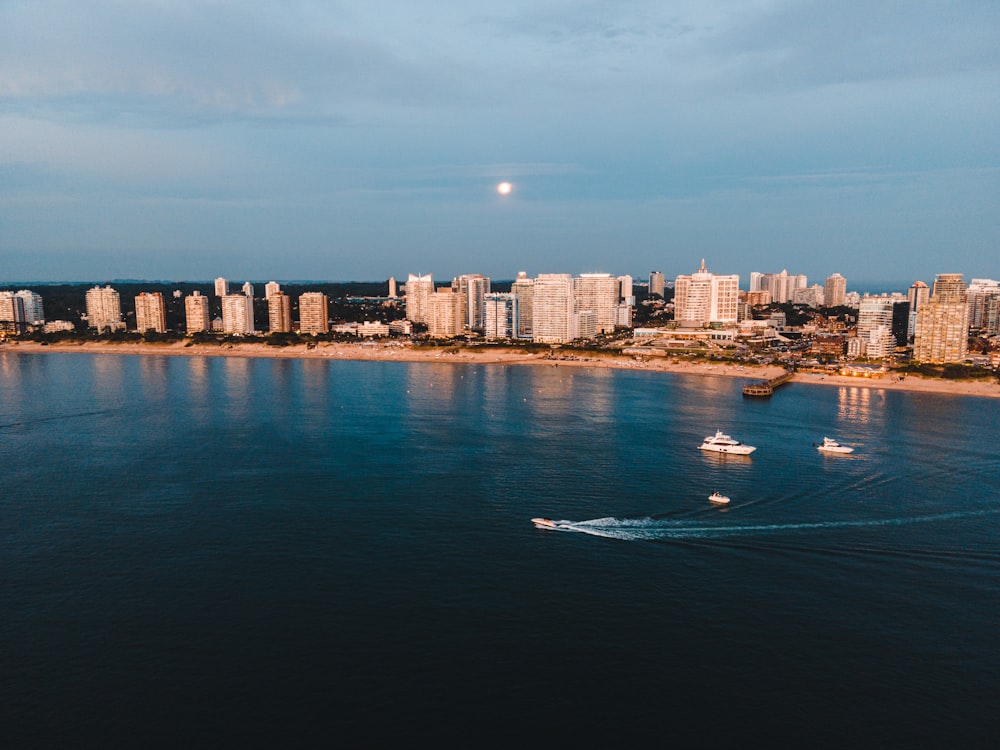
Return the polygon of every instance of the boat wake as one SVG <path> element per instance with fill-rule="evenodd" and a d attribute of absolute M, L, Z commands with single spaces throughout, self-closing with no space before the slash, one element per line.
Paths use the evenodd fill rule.
<path fill-rule="evenodd" d="M 630 519 L 609 517 L 575 522 L 566 520 L 554 521 L 553 530 L 583 533 L 601 537 L 632 541 L 655 540 L 723 539 L 733 537 L 783 533 L 821 529 L 883 527 L 936 522 L 990 515 L 1000 513 L 1000 508 L 986 510 L 960 511 L 931 515 L 900 518 L 772 524 L 727 524 L 723 523 L 708 525 L 700 521 L 659 519 L 647 517 Z"/>

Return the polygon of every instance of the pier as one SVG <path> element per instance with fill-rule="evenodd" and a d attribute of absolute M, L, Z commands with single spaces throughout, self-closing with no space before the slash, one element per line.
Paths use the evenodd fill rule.
<path fill-rule="evenodd" d="M 753 383 L 748 383 L 743 386 L 742 392 L 744 397 L 767 397 L 771 396 L 776 388 L 790 381 L 794 374 L 794 370 L 789 370 L 780 375 L 765 381 L 760 381 Z"/>

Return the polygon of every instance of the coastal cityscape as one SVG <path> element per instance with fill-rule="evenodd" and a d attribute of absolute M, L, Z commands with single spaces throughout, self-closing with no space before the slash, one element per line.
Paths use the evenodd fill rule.
<path fill-rule="evenodd" d="M 481 274 L 464 274 L 442 283 L 429 274 L 410 274 L 403 284 L 392 278 L 383 283 L 326 285 L 340 290 L 317 291 L 300 282 L 289 286 L 270 280 L 261 290 L 248 281 L 240 285 L 219 277 L 210 285 L 186 284 L 183 291 L 162 282 L 125 299 L 113 284 L 60 288 L 60 309 L 66 319 L 47 319 L 44 285 L 0 291 L 0 335 L 6 341 L 33 341 L 51 344 L 75 339 L 159 342 L 179 338 L 200 342 L 265 341 L 284 346 L 303 341 L 377 341 L 581 347 L 629 358 L 646 359 L 675 356 L 833 368 L 841 372 L 873 376 L 902 365 L 951 366 L 951 377 L 995 371 L 1000 367 L 1000 280 L 939 273 L 929 284 L 918 279 L 906 290 L 875 293 L 851 291 L 845 276 L 833 272 L 821 283 L 810 284 L 805 274 L 752 272 L 745 289 L 738 274 L 714 274 L 703 260 L 695 272 L 668 277 L 656 270 L 643 279 L 605 273 L 516 275 L 512 281 L 495 281 Z"/>

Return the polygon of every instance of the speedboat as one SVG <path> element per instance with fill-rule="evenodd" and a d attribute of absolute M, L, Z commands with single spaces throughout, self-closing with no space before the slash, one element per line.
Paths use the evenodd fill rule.
<path fill-rule="evenodd" d="M 532 518 L 531 520 L 537 528 L 547 528 L 554 529 L 558 528 L 557 524 L 553 521 L 549 519 L 543 518 Z"/>
<path fill-rule="evenodd" d="M 753 446 L 746 445 L 719 430 L 715 435 L 704 438 L 703 443 L 698 447 L 702 450 L 731 454 L 742 455 L 748 455 L 757 449 Z"/>
<path fill-rule="evenodd" d="M 854 449 L 850 447 L 842 445 L 835 440 L 827 437 L 824 437 L 822 445 L 817 446 L 819 451 L 829 453 L 839 453 L 843 454 L 852 453 Z"/>
<path fill-rule="evenodd" d="M 717 491 L 711 494 L 708 498 L 710 502 L 717 504 L 727 504 L 730 502 L 730 498 Z"/>

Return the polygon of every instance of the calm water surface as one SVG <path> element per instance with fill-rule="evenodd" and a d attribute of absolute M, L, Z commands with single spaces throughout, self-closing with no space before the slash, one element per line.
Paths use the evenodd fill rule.
<path fill-rule="evenodd" d="M 1000 401 L 814 385 L 787 385 L 770 400 L 742 400 L 739 380 L 565 368 L 59 354 L 5 354 L 0 357 L 0 724 L 8 747 L 366 745 L 490 746 L 498 744 L 748 746 L 794 742 L 826 747 L 995 747 L 1000 730 Z M 748 459 L 704 455 L 696 446 L 718 428 L 759 448 Z M 828 435 L 857 448 L 851 456 L 824 456 L 813 447 Z M 540 531 L 528 521 L 536 515 L 567 521 L 570 531 Z M 716 488 L 734 499 L 725 509 L 707 503 Z"/>

